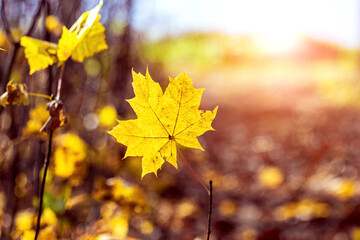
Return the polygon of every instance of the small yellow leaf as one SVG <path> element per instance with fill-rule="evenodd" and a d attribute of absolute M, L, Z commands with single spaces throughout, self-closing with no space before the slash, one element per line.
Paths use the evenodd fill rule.
<path fill-rule="evenodd" d="M 89 57 L 105 49 L 108 47 L 105 40 L 105 35 L 104 33 L 105 29 L 101 23 L 99 22 L 100 18 L 99 12 L 104 2 L 101 0 L 97 6 L 91 10 L 82 14 L 69 30 L 65 27 L 63 27 L 63 31 L 60 41 L 59 39 L 58 53 L 58 57 L 60 61 L 65 61 L 71 56 L 72 59 L 79 62 L 83 62 L 84 58 Z"/>
<path fill-rule="evenodd" d="M 0 45 L 4 51 L 7 51 L 4 49 L 3 48 L 7 47 L 6 46 L 6 42 L 7 44 L 8 40 L 6 33 L 4 31 L 0 30 Z"/>
<path fill-rule="evenodd" d="M 229 216 L 235 213 L 236 209 L 236 206 L 234 202 L 230 200 L 224 200 L 222 201 L 221 202 L 219 207 L 219 211 L 222 216 Z"/>
<path fill-rule="evenodd" d="M 84 58 L 92 56 L 96 53 L 108 48 L 105 39 L 105 35 L 104 33 L 105 29 L 99 21 L 100 19 L 99 11 L 103 4 L 103 0 L 100 0 L 99 4 L 91 10 L 82 14 L 69 30 L 64 25 L 62 28 L 62 34 L 57 46 L 56 44 L 40 40 L 25 36 L 21 38 L 21 46 L 25 47 L 25 56 L 28 60 L 30 68 L 30 74 L 42 69 L 44 69 L 58 61 L 58 66 L 62 65 L 69 57 L 76 61 L 83 62 Z M 46 26 L 48 29 L 56 34 L 60 33 L 62 24 L 53 16 L 49 16 L 46 20 Z"/>
<path fill-rule="evenodd" d="M 49 32 L 50 32 L 56 35 L 60 35 L 62 32 L 62 27 L 63 25 L 56 16 L 52 15 L 51 15 L 47 17 L 45 21 L 45 25 Z"/>
<path fill-rule="evenodd" d="M 86 35 L 84 35 L 76 48 L 75 48 L 71 58 L 76 61 L 81 62 L 83 62 L 84 58 L 92 56 L 96 53 L 101 51 L 107 49 L 108 47 L 105 40 L 105 35 L 104 33 L 105 29 L 101 23 L 100 22 L 96 22 L 89 30 Z"/>
<path fill-rule="evenodd" d="M 68 133 L 56 137 L 55 141 L 57 147 L 54 153 L 54 172 L 56 176 L 63 178 L 68 178 L 75 174 L 79 171 L 79 167 L 82 163 L 86 161 L 86 144 L 75 134 Z"/>
<path fill-rule="evenodd" d="M 25 231 L 21 239 L 24 240 L 33 240 L 35 236 L 35 231 L 33 230 L 29 230 Z"/>
<path fill-rule="evenodd" d="M 57 44 L 41 40 L 36 39 L 29 37 L 25 36 L 21 38 L 21 46 L 25 47 L 24 53 L 25 51 L 25 56 L 28 60 L 28 61 L 30 68 L 30 75 L 39 70 L 44 69 L 50 66 L 58 61 L 57 56 Z"/>
<path fill-rule="evenodd" d="M 49 117 L 49 113 L 46 108 L 46 104 L 39 104 L 34 108 L 30 110 L 29 116 L 30 116 L 25 128 L 23 130 L 24 135 L 30 135 L 41 136 L 42 134 L 47 135 L 44 133 L 40 133 L 40 130 L 45 123 Z"/>
<path fill-rule="evenodd" d="M 360 240 L 360 227 L 354 227 L 352 230 L 351 234 L 352 238 L 352 240 Z"/>
<path fill-rule="evenodd" d="M 209 130 L 214 130 L 211 126 L 212 120 L 216 117 L 217 107 L 212 111 L 203 111 L 198 109 L 203 91 L 203 89 L 195 89 L 190 78 L 184 73 L 179 74 L 175 79 L 170 78 L 170 82 L 164 94 L 159 84 L 154 82 L 147 71 L 146 76 L 133 72 L 133 85 L 135 97 L 128 101 L 135 112 L 138 118 L 134 120 L 118 121 L 118 125 L 112 129 L 109 133 L 115 137 L 118 142 L 127 146 L 125 157 L 130 156 L 142 156 L 142 177 L 152 172 L 157 176 L 157 170 L 160 169 L 165 160 L 177 168 L 177 152 L 176 143 L 184 146 L 204 150 L 198 141 L 197 137 Z"/>
<path fill-rule="evenodd" d="M 65 108 L 63 102 L 60 100 L 53 100 L 47 103 L 47 109 L 49 112 L 49 117 L 42 127 L 40 131 L 42 132 L 45 131 L 49 132 L 50 130 L 54 130 L 62 126 L 67 122 L 67 118 L 65 114 Z"/>
<path fill-rule="evenodd" d="M 185 200 L 176 206 L 175 214 L 176 213 L 177 218 L 185 218 L 194 214 L 195 212 L 196 214 L 197 207 L 195 203 L 193 201 L 189 200 Z"/>
<path fill-rule="evenodd" d="M 153 232 L 154 228 L 152 223 L 148 221 L 144 221 L 146 222 L 141 223 L 140 229 L 142 233 L 146 235 L 150 235 Z"/>
<path fill-rule="evenodd" d="M 128 221 L 126 218 L 117 216 L 112 218 L 109 221 L 109 225 L 112 226 L 112 233 L 114 237 L 119 238 L 125 238 L 128 232 Z"/>
<path fill-rule="evenodd" d="M 265 168 L 261 170 L 258 174 L 258 179 L 262 185 L 268 188 L 270 188 L 272 189 L 277 187 L 282 183 L 284 178 L 282 173 L 280 169 L 276 167 L 265 167 Z"/>
<path fill-rule="evenodd" d="M 117 112 L 114 106 L 110 105 L 106 105 L 106 106 L 102 108 L 99 114 L 99 120 L 100 124 L 106 127 L 114 126 L 115 123 L 116 125 Z"/>
<path fill-rule="evenodd" d="M 23 231 L 30 230 L 33 226 L 35 218 L 35 214 L 29 211 L 23 211 L 18 213 L 17 213 L 15 217 L 15 224 L 16 230 Z"/>
<path fill-rule="evenodd" d="M 279 207 L 275 210 L 275 214 L 278 221 L 283 221 L 287 220 L 291 218 L 296 218 L 304 220 L 308 220 L 312 218 L 326 218 L 329 214 L 329 209 L 330 211 L 329 205 L 325 203 L 317 202 L 311 199 L 303 199 L 303 200 L 296 202 L 291 202 L 283 205 Z"/>
<path fill-rule="evenodd" d="M 346 199 L 350 198 L 350 197 L 354 196 L 355 192 L 355 182 L 350 180 L 351 179 L 343 179 L 339 184 L 339 185 L 336 191 L 336 195 L 340 197 L 340 198 L 345 200 Z"/>
<path fill-rule="evenodd" d="M 55 231 L 53 226 L 49 226 L 45 228 L 40 230 L 39 235 L 37 239 L 40 240 L 55 240 L 57 239 Z M 24 240 L 33 240 L 35 236 L 35 231 L 33 230 L 27 230 L 29 231 L 25 231 L 21 239 Z"/>
<path fill-rule="evenodd" d="M 13 81 L 9 81 L 7 85 L 7 91 L 0 96 L 0 105 L 4 106 L 9 105 L 28 105 L 28 96 L 27 89 L 26 85 L 25 85 L 21 83 L 13 83 Z"/>
<path fill-rule="evenodd" d="M 55 213 L 49 208 L 45 208 L 42 213 L 41 220 L 41 225 L 49 225 L 54 226 L 56 225 L 58 221 Z"/>

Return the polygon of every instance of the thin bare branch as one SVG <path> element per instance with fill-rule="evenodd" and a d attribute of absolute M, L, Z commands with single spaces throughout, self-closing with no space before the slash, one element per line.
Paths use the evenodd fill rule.
<path fill-rule="evenodd" d="M 209 183 L 210 187 L 209 204 L 208 222 L 208 223 L 207 240 L 211 239 L 210 238 L 211 230 L 211 223 L 212 207 L 212 193 L 213 189 L 212 184 L 212 180 L 210 180 Z"/>
<path fill-rule="evenodd" d="M 47 155 L 44 164 L 44 170 L 43 174 L 41 187 L 40 194 L 40 202 L 38 210 L 37 224 L 36 225 L 35 236 L 34 240 L 37 240 L 39 234 L 40 228 L 40 224 L 41 216 L 43 205 L 43 199 L 45 187 L 46 177 L 49 164 L 50 160 L 52 144 L 52 140 L 53 132 L 51 129 L 49 135 L 48 150 Z"/>

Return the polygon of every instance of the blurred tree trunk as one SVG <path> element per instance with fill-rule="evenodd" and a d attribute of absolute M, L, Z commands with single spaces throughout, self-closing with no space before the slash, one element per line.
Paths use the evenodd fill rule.
<path fill-rule="evenodd" d="M 131 73 L 132 61 L 132 33 L 131 35 L 132 27 L 131 28 L 133 0 L 126 0 L 124 7 L 125 7 L 126 18 L 125 19 L 125 26 L 123 34 L 119 36 L 119 39 L 114 47 L 116 52 L 114 61 L 111 69 L 109 81 L 109 97 L 108 101 L 115 105 L 119 114 L 122 114 L 124 111 L 123 103 L 124 105 L 124 95 L 126 88 L 126 86 L 130 78 Z"/>

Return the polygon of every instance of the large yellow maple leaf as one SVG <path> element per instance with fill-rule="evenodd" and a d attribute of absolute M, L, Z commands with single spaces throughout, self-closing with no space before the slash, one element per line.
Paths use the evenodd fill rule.
<path fill-rule="evenodd" d="M 211 124 L 216 115 L 218 106 L 212 111 L 203 111 L 198 109 L 204 89 L 195 89 L 191 80 L 186 73 L 182 73 L 173 79 L 170 76 L 170 82 L 164 93 L 159 84 L 153 81 L 147 70 L 145 77 L 140 73 L 136 74 L 133 70 L 133 86 L 135 97 L 129 100 L 127 100 L 135 112 L 138 118 L 133 120 L 122 121 L 118 121 L 118 125 L 108 132 L 115 137 L 118 142 L 127 146 L 127 150 L 124 159 L 128 156 L 142 156 L 142 178 L 147 174 L 153 172 L 157 177 L 157 170 L 160 169 L 164 162 L 168 162 L 177 168 L 177 149 L 176 144 L 188 147 L 204 150 L 198 141 L 197 137 L 209 130 L 214 130 Z"/>

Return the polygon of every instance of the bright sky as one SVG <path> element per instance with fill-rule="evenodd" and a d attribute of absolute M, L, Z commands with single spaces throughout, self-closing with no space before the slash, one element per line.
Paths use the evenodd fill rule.
<path fill-rule="evenodd" d="M 271 43 L 280 45 L 284 42 L 293 41 L 296 37 L 305 35 L 322 40 L 338 43 L 347 47 L 360 47 L 360 0 L 354 0 L 137 0 L 133 19 L 135 28 L 142 30 L 147 30 L 150 36 L 156 37 L 168 34 L 178 34 L 190 31 L 217 31 L 234 34 L 250 34 L 258 36 L 266 36 Z"/>

